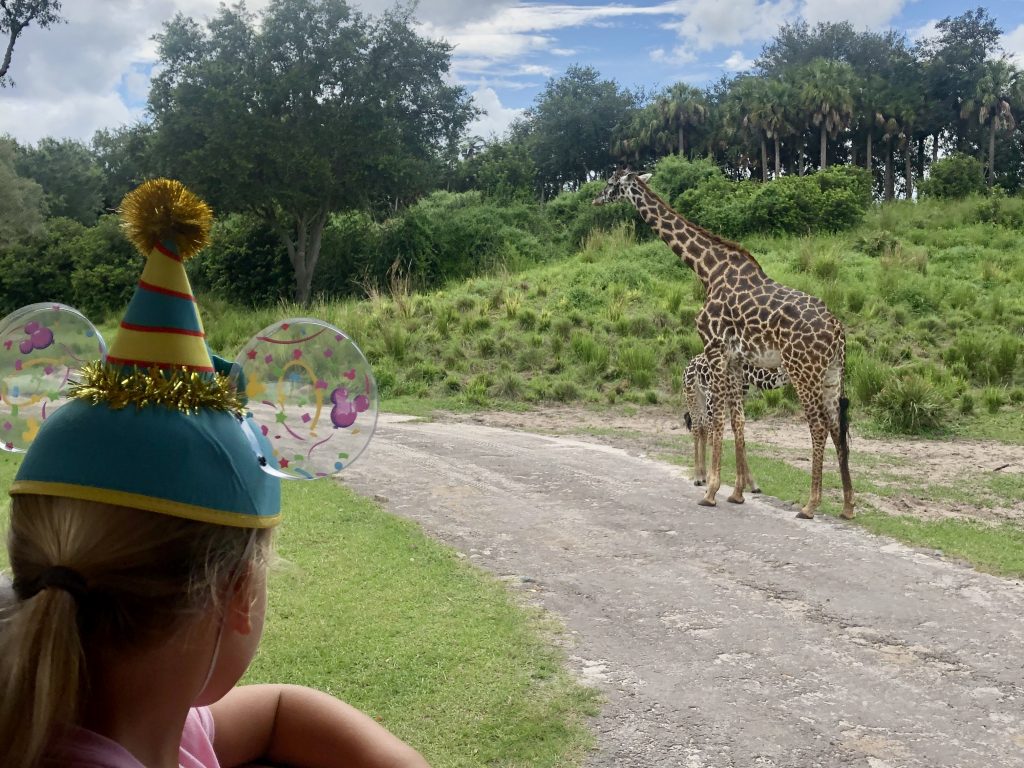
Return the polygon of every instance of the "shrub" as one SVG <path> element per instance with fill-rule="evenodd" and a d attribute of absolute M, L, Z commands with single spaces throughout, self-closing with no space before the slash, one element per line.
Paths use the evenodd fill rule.
<path fill-rule="evenodd" d="M 725 178 L 722 172 L 715 162 L 706 158 L 690 160 L 675 154 L 665 156 L 657 162 L 649 185 L 667 201 L 675 200 L 685 191 L 696 188 L 708 180 L 714 178 Z"/>
<path fill-rule="evenodd" d="M 989 414 L 996 414 L 1006 402 L 1006 393 L 1004 389 L 990 386 L 985 388 L 982 393 L 982 401 Z"/>
<path fill-rule="evenodd" d="M 71 276 L 72 293 L 74 306 L 95 322 L 108 315 L 119 312 L 128 302 L 133 294 L 140 274 L 143 258 L 123 235 L 117 216 L 102 216 L 96 226 L 83 231 L 69 243 L 74 256 L 74 266 Z"/>
<path fill-rule="evenodd" d="M 622 375 L 635 387 L 642 389 L 650 387 L 653 382 L 657 359 L 655 353 L 651 348 L 640 345 L 627 345 L 620 348 L 617 364 Z"/>
<path fill-rule="evenodd" d="M 65 218 L 48 219 L 45 228 L 25 241 L 0 251 L 0 315 L 5 315 L 23 306 L 42 301 L 53 301 L 69 304 L 75 303 L 72 291 L 71 274 L 73 269 L 75 253 L 71 246 L 74 240 L 87 230 L 78 222 Z"/>
<path fill-rule="evenodd" d="M 582 185 L 576 192 L 564 192 L 549 201 L 545 207 L 545 216 L 562 232 L 570 247 L 575 249 L 582 245 L 588 236 L 596 230 L 611 231 L 623 226 L 630 228 L 637 239 L 653 237 L 651 231 L 647 224 L 640 219 L 635 209 L 630 203 L 623 201 L 597 206 L 592 205 L 594 199 L 602 190 L 607 182 L 595 181 Z"/>
<path fill-rule="evenodd" d="M 970 195 L 983 193 L 986 189 L 983 164 L 975 158 L 967 155 L 956 153 L 938 160 L 930 166 L 928 177 L 922 180 L 919 186 L 919 193 L 924 197 L 960 199 Z"/>
<path fill-rule="evenodd" d="M 284 244 L 268 223 L 246 215 L 232 214 L 215 220 L 211 233 L 211 244 L 188 264 L 189 278 L 197 290 L 209 292 L 230 302 L 244 306 L 263 306 L 294 297 L 295 289 L 294 271 L 288 259 Z"/>
<path fill-rule="evenodd" d="M 893 378 L 881 391 L 875 401 L 878 412 L 878 419 L 882 427 L 892 432 L 911 435 L 931 433 L 942 430 L 945 426 L 948 415 L 949 401 L 941 389 L 920 375 L 910 374 L 901 377 Z"/>

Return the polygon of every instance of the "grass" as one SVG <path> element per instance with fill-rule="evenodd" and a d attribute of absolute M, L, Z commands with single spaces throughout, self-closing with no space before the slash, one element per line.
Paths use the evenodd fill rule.
<path fill-rule="evenodd" d="M 275 541 L 282 562 L 271 574 L 267 624 L 260 650 L 244 682 L 286 682 L 312 686 L 340 697 L 363 710 L 421 751 L 435 768 L 577 766 L 593 742 L 584 722 L 598 707 L 597 693 L 576 683 L 564 669 L 564 657 L 551 640 L 560 629 L 536 609 L 519 604 L 502 583 L 463 562 L 453 550 L 427 538 L 415 525 L 392 516 L 334 482 L 287 484 L 284 490 L 284 519 Z M 0 457 L 0 484 L 8 487 L 19 460 L 6 453 Z"/>

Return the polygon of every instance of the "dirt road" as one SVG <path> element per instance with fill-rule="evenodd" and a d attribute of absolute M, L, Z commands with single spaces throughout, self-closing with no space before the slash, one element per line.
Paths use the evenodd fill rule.
<path fill-rule="evenodd" d="M 384 497 L 387 509 L 413 520 L 559 617 L 568 631 L 570 660 L 578 675 L 605 692 L 608 702 L 594 724 L 600 748 L 588 761 L 589 768 L 737 768 L 751 766 L 822 766 L 1009 768 L 1024 766 L 1024 584 L 980 574 L 927 552 L 914 551 L 831 519 L 796 521 L 792 510 L 751 497 L 741 506 L 726 504 L 724 488 L 717 509 L 696 506 L 700 494 L 679 468 L 607 445 L 467 423 L 424 423 L 384 415 L 368 454 L 346 472 L 345 484 L 366 495 Z"/>

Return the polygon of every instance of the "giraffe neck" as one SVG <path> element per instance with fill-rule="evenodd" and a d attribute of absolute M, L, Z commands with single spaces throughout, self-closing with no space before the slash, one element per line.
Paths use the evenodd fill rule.
<path fill-rule="evenodd" d="M 714 247 L 714 242 L 709 234 L 692 223 L 671 208 L 646 186 L 637 181 L 627 192 L 627 196 L 643 219 L 661 238 L 695 273 L 707 289 L 714 268 L 720 264 L 724 256 Z"/>

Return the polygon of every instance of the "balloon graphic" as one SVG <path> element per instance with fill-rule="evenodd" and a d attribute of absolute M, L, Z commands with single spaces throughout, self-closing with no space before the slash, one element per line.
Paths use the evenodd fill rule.
<path fill-rule="evenodd" d="M 281 477 L 309 479 L 336 474 L 357 458 L 369 442 L 375 429 L 378 409 L 377 387 L 369 364 L 356 344 L 342 331 L 331 325 L 314 319 L 302 318 L 281 321 L 266 328 L 244 345 L 233 366 L 232 378 L 248 400 L 246 417 L 252 433 L 251 440 L 266 459 L 265 470 Z"/>

